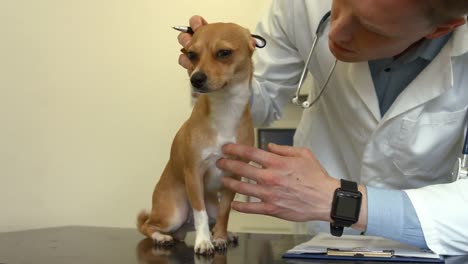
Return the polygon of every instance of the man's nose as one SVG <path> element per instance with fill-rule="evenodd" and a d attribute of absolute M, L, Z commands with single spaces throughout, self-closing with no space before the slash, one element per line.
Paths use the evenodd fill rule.
<path fill-rule="evenodd" d="M 333 20 L 331 24 L 331 28 L 329 34 L 329 38 L 333 41 L 337 43 L 348 43 L 352 41 L 355 28 L 355 23 L 351 17 L 343 15 L 338 17 L 334 20 Z"/>

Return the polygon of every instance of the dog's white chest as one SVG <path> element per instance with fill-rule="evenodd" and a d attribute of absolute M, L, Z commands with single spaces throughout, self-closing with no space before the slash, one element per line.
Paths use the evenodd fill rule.
<path fill-rule="evenodd" d="M 228 143 L 235 143 L 237 139 L 233 136 L 226 137 L 218 134 L 218 136 L 215 144 L 202 150 L 202 158 L 207 174 L 208 178 L 206 183 L 206 187 L 210 190 L 216 190 L 222 187 L 221 177 L 227 176 L 225 172 L 216 167 L 216 162 L 224 156 L 222 152 L 222 146 Z"/>
<path fill-rule="evenodd" d="M 211 119 L 212 130 L 216 131 L 216 141 L 211 145 L 202 150 L 202 159 L 208 174 L 208 180 L 206 183 L 206 187 L 213 190 L 218 189 L 222 186 L 221 179 L 222 176 L 230 176 L 216 167 L 217 160 L 224 156 L 222 152 L 222 146 L 228 143 L 236 143 L 236 137 L 240 120 L 245 110 L 246 104 L 250 96 L 250 91 L 248 87 L 248 82 L 247 80 L 243 83 L 237 84 L 231 87 L 230 90 L 225 93 L 214 93 L 210 95 L 210 105 L 212 114 Z"/>

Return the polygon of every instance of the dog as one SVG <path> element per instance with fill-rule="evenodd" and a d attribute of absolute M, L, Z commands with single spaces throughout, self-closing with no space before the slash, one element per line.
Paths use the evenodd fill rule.
<path fill-rule="evenodd" d="M 194 33 L 191 46 L 186 50 L 182 50 L 188 57 L 194 66 L 189 75 L 192 89 L 199 95 L 189 118 L 176 134 L 171 147 L 170 158 L 153 192 L 151 213 L 141 212 L 137 218 L 137 228 L 144 235 L 153 239 L 157 245 L 171 245 L 174 240 L 183 240 L 187 231 L 196 229 L 194 253 L 206 255 L 214 254 L 215 250 L 225 250 L 231 240 L 235 239 L 227 231 L 231 203 L 235 196 L 234 192 L 222 186 L 221 177 L 233 177 L 240 180 L 240 176 L 227 174 L 216 167 L 216 161 L 223 156 L 221 148 L 225 143 L 238 143 L 252 146 L 254 142 L 254 135 L 250 109 L 251 85 L 253 70 L 252 55 L 257 45 L 247 29 L 232 23 L 213 23 L 201 27 Z M 212 237 L 209 229 L 213 224 Z"/>

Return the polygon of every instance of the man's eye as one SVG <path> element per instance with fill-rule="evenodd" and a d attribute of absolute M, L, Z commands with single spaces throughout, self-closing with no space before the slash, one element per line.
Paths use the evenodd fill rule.
<path fill-rule="evenodd" d="M 189 52 L 188 51 L 187 56 L 191 62 L 192 61 L 193 61 L 197 59 L 198 55 L 194 52 Z"/>
<path fill-rule="evenodd" d="M 219 58 L 224 58 L 228 57 L 232 54 L 232 50 L 219 50 L 216 55 Z"/>

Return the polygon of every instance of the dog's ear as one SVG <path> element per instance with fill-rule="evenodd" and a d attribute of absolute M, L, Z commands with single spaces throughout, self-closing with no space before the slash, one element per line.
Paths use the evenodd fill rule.
<path fill-rule="evenodd" d="M 255 47 L 262 48 L 264 48 L 266 46 L 267 42 L 264 38 L 258 35 L 252 34 L 251 35 L 251 36 L 254 40 Z"/>
<path fill-rule="evenodd" d="M 254 52 L 254 51 L 256 47 L 256 40 L 254 38 L 250 38 L 249 46 L 249 50 L 252 52 Z"/>

